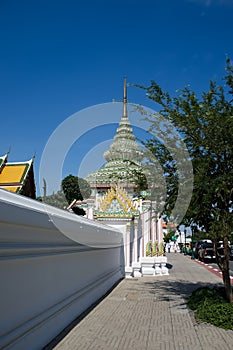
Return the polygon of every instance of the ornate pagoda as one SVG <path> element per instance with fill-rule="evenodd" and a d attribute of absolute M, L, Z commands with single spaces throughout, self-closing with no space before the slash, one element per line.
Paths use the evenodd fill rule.
<path fill-rule="evenodd" d="M 92 191 L 92 198 L 95 198 L 95 214 L 96 218 L 106 217 L 131 217 L 137 215 L 138 212 L 135 204 L 132 198 L 134 193 L 135 183 L 133 174 L 135 170 L 141 169 L 142 152 L 140 150 L 138 145 L 128 118 L 127 105 L 127 89 L 126 78 L 124 78 L 123 101 L 123 110 L 121 120 L 117 129 L 113 142 L 108 150 L 104 154 L 104 156 L 106 163 L 101 169 L 88 175 L 86 179 L 90 184 Z"/>

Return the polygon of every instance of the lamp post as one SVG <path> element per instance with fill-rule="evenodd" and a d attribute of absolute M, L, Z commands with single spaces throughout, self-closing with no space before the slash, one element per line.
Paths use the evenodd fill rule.
<path fill-rule="evenodd" d="M 187 255 L 186 244 L 186 229 L 185 227 L 184 232 L 185 243 L 184 248 L 184 255 Z"/>
<path fill-rule="evenodd" d="M 180 253 L 182 253 L 182 242 L 181 235 L 181 231 L 179 228 L 178 230 L 180 238 L 179 249 L 180 247 Z"/>
<path fill-rule="evenodd" d="M 195 259 L 194 252 L 194 241 L 193 243 L 194 239 L 194 225 L 191 225 L 192 237 L 192 254 L 191 259 Z"/>

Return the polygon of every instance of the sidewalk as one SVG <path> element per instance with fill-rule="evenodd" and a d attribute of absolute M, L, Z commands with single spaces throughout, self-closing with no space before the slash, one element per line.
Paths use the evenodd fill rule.
<path fill-rule="evenodd" d="M 85 317 L 54 347 L 49 349 L 64 350 L 98 350 L 116 350 L 180 350 L 198 350 L 202 349 L 209 350 L 228 350 L 233 347 L 233 331 L 227 331 L 208 324 L 196 322 L 192 313 L 186 307 L 185 299 L 192 291 L 201 286 L 216 284 L 222 284 L 221 278 L 187 256 L 171 253 L 167 254 L 169 266 L 169 276 L 143 277 L 138 279 L 124 280 L 118 284 L 116 288 Z"/>

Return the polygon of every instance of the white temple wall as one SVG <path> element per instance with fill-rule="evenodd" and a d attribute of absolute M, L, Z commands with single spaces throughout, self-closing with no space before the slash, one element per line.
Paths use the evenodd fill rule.
<path fill-rule="evenodd" d="M 133 243 L 133 249 L 132 262 L 137 262 L 139 258 L 139 250 L 138 252 L 139 244 L 139 239 L 138 224 L 138 220 L 136 219 L 134 219 L 133 223 L 132 221 L 133 235 L 133 240 L 132 245 Z"/>
<path fill-rule="evenodd" d="M 1 283 L 0 314 L 1 329 L 0 334 L 0 348 L 8 348 L 12 350 L 25 349 L 40 349 L 50 341 L 73 320 L 108 291 L 124 274 L 124 256 L 121 233 L 107 226 L 49 206 L 34 200 L 2 190 L 0 190 L 0 276 Z"/>
<path fill-rule="evenodd" d="M 124 256 L 125 262 L 125 266 L 131 266 L 132 260 L 133 259 L 132 254 L 132 228 L 131 219 L 130 221 L 116 220 L 110 220 L 106 221 L 107 225 L 121 232 L 123 236 Z"/>
<path fill-rule="evenodd" d="M 147 211 L 144 211 L 141 215 L 141 219 L 143 224 L 143 228 L 142 232 L 143 238 L 143 256 L 147 255 L 146 254 L 146 248 L 147 244 L 151 239 L 151 235 L 150 237 L 151 232 L 149 216 L 151 214 Z"/>
<path fill-rule="evenodd" d="M 123 235 L 124 246 L 125 262 L 125 266 L 132 266 L 132 263 L 135 262 L 139 261 L 139 260 L 142 255 L 142 225 L 141 218 L 136 218 L 132 220 L 125 221 L 123 225 L 120 220 L 115 222 L 111 221 L 106 221 L 107 224 L 112 227 L 119 230 Z"/>
<path fill-rule="evenodd" d="M 163 241 L 164 236 L 162 224 L 163 222 L 161 217 L 158 222 L 158 239 L 159 243 Z"/>
<path fill-rule="evenodd" d="M 137 228 L 138 236 L 138 257 L 137 261 L 138 261 L 141 259 L 139 258 L 144 256 L 143 239 L 143 224 L 141 216 L 139 216 L 138 221 L 138 230 Z"/>

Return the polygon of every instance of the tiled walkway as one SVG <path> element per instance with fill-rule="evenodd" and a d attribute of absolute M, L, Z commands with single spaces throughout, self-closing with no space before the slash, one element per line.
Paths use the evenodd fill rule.
<path fill-rule="evenodd" d="M 197 323 L 186 305 L 185 299 L 193 290 L 201 286 L 217 284 L 222 284 L 221 278 L 187 256 L 172 253 L 168 254 L 169 276 L 143 277 L 138 279 L 124 280 L 82 320 L 55 346 L 49 347 L 58 350 L 98 350 L 109 350 L 113 349 L 124 350 L 172 350 L 176 349 L 193 350 L 228 350 L 233 347 L 233 331 L 228 331 L 203 323 Z"/>

